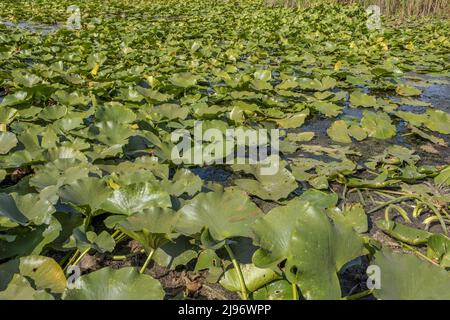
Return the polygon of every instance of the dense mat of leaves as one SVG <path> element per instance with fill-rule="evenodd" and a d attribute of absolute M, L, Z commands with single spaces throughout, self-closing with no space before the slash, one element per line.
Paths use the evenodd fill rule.
<path fill-rule="evenodd" d="M 170 270 L 191 264 L 196 272 L 208 271 L 207 281 L 216 282 L 248 299 L 337 299 L 366 289 L 365 278 L 353 292 L 343 288 L 342 274 L 354 265 L 378 265 L 381 270 L 381 287 L 367 292 L 380 299 L 450 298 L 450 240 L 448 236 L 450 192 L 449 142 L 450 118 L 448 100 L 442 105 L 433 105 L 424 92 L 436 85 L 448 89 L 450 20 L 425 20 L 413 25 L 367 30 L 365 9 L 353 6 L 321 6 L 304 10 L 266 7 L 263 1 L 144 1 L 104 0 L 82 1 L 23 0 L 0 2 L 0 241 L 0 299 L 162 299 L 165 295 L 161 283 L 144 272 L 151 261 Z M 195 121 L 203 121 L 203 128 L 278 128 L 284 132 L 280 146 L 281 167 L 274 176 L 263 176 L 253 165 L 179 165 L 171 162 L 171 132 L 182 128 L 193 132 Z M 78 289 L 67 285 L 65 269 L 80 262 L 86 254 L 100 255 L 111 261 L 128 238 L 139 242 L 147 259 L 140 270 L 132 267 L 116 268 L 106 267 L 81 275 Z M 80 6 L 82 29 L 69 31 L 65 26 L 68 5 Z M 391 246 L 381 241 L 379 230 L 390 237 Z"/>

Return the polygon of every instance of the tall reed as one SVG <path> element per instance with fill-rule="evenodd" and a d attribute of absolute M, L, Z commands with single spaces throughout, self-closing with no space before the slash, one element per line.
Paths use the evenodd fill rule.
<path fill-rule="evenodd" d="M 416 16 L 427 16 L 431 15 L 442 16 L 450 16 L 450 0 L 267 0 L 268 4 L 273 6 L 276 5 L 282 5 L 290 7 L 298 7 L 302 8 L 314 6 L 319 4 L 332 2 L 346 4 L 360 4 L 364 6 L 375 5 L 380 6 L 381 10 L 384 15 L 400 18 L 404 18 Z"/>

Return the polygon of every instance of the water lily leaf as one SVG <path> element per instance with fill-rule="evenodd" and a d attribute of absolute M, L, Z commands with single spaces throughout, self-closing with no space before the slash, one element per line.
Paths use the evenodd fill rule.
<path fill-rule="evenodd" d="M 132 86 L 127 87 L 129 88 L 123 88 L 119 89 L 119 93 L 118 99 L 125 101 L 134 102 L 141 102 L 144 98 L 144 96 L 140 94 L 140 93 L 137 89 L 132 87 Z"/>
<path fill-rule="evenodd" d="M 102 180 L 92 177 L 86 177 L 77 180 L 69 184 L 62 186 L 59 190 L 59 194 L 62 201 L 66 203 L 70 203 L 77 206 L 89 206 L 92 212 L 97 211 L 110 195 L 111 191 Z"/>
<path fill-rule="evenodd" d="M 312 103 L 312 107 L 314 108 L 321 113 L 328 117 L 335 117 L 339 115 L 342 111 L 342 107 L 340 107 L 337 105 L 331 102 L 323 101 L 316 101 Z"/>
<path fill-rule="evenodd" d="M 12 74 L 14 82 L 21 85 L 25 87 L 32 88 L 42 80 L 40 77 L 33 74 L 29 73 L 24 70 L 16 69 L 17 70 L 13 70 Z"/>
<path fill-rule="evenodd" d="M 291 142 L 301 142 L 310 141 L 314 138 L 315 134 L 314 132 L 302 132 L 300 133 L 288 133 L 286 136 L 286 140 L 290 141 Z"/>
<path fill-rule="evenodd" d="M 337 142 L 346 143 L 351 143 L 352 141 L 349 135 L 347 124 L 342 120 L 337 120 L 327 129 L 327 133 L 329 137 L 333 140 Z"/>
<path fill-rule="evenodd" d="M 188 116 L 189 112 L 189 108 L 185 107 L 182 107 L 176 104 L 164 104 L 154 107 L 154 111 L 165 118 L 172 120 L 175 119 L 179 119 L 183 120 Z"/>
<path fill-rule="evenodd" d="M 192 244 L 189 238 L 181 236 L 176 239 L 165 243 L 160 247 L 156 251 L 153 257 L 153 259 L 159 266 L 163 267 L 168 268 L 172 270 L 179 266 L 184 266 L 194 259 L 197 258 L 198 254 L 196 250 L 196 246 Z"/>
<path fill-rule="evenodd" d="M 90 231 L 86 232 L 86 237 L 91 243 L 93 248 L 100 253 L 111 252 L 114 250 L 116 243 L 114 239 L 112 237 L 107 231 L 103 231 L 99 234 L 98 235 L 94 232 Z"/>
<path fill-rule="evenodd" d="M 396 87 L 396 93 L 402 96 L 410 97 L 411 96 L 417 96 L 421 95 L 422 91 L 412 86 L 401 84 Z"/>
<path fill-rule="evenodd" d="M 262 199 L 269 200 L 278 200 L 286 197 L 298 187 L 296 180 L 290 171 L 285 168 L 279 168 L 275 174 L 269 175 L 262 174 L 259 165 L 256 165 L 254 169 L 253 173 L 257 180 L 247 179 L 237 179 L 233 182 L 245 191 Z"/>
<path fill-rule="evenodd" d="M 448 146 L 448 145 L 443 138 L 440 138 L 433 135 L 427 133 L 411 125 L 408 126 L 408 127 L 411 131 L 413 133 L 423 138 L 424 139 L 431 141 L 433 143 L 443 146 Z"/>
<path fill-rule="evenodd" d="M 377 106 L 377 102 L 375 97 L 361 92 L 352 92 L 350 96 L 350 102 L 351 106 L 356 107 L 375 107 Z"/>
<path fill-rule="evenodd" d="M 336 206 L 338 201 L 338 196 L 334 193 L 330 193 L 317 190 L 311 188 L 302 193 L 299 199 L 306 201 L 307 201 L 312 205 L 321 208 L 332 208 Z"/>
<path fill-rule="evenodd" d="M 333 220 L 341 220 L 346 223 L 352 226 L 356 232 L 360 233 L 364 233 L 368 231 L 368 218 L 364 210 L 363 206 L 359 203 L 354 203 L 352 204 L 346 204 L 343 212 L 342 213 L 335 211 L 330 211 L 330 215 Z"/>
<path fill-rule="evenodd" d="M 253 292 L 252 298 L 255 300 L 291 300 L 295 297 L 293 297 L 292 285 L 288 281 L 284 280 L 278 280 L 272 282 L 265 286 Z"/>
<path fill-rule="evenodd" d="M 392 123 L 391 119 L 386 113 L 380 112 L 375 113 L 370 111 L 365 111 L 361 120 L 361 125 L 363 129 L 367 131 L 369 137 L 373 137 L 379 139 L 388 139 L 393 137 L 396 133 L 396 127 Z"/>
<path fill-rule="evenodd" d="M 276 88 L 280 90 L 287 90 L 295 88 L 298 86 L 298 82 L 293 80 L 286 80 L 284 81 L 278 85 L 277 86 Z"/>
<path fill-rule="evenodd" d="M 18 256 L 39 255 L 45 246 L 53 242 L 59 235 L 62 228 L 60 223 L 52 216 L 48 224 L 44 224 L 30 228 L 26 227 L 18 227 L 11 230 L 11 235 L 15 236 L 14 242 L 11 242 L 0 240 L 0 259 L 4 259 Z"/>
<path fill-rule="evenodd" d="M 172 84 L 178 87 L 184 88 L 188 88 L 196 85 L 198 78 L 198 77 L 188 72 L 184 72 L 186 73 L 181 73 L 172 75 L 169 80 Z"/>
<path fill-rule="evenodd" d="M 450 292 L 448 289 L 450 285 L 450 275 L 445 269 L 425 261 L 412 254 L 395 253 L 387 249 L 384 249 L 375 253 L 372 264 L 380 268 L 381 274 L 380 289 L 374 290 L 374 296 L 380 299 L 387 300 L 428 300 L 441 299 L 446 300 L 450 299 Z"/>
<path fill-rule="evenodd" d="M 24 276 L 17 274 L 15 274 L 12 279 L 5 291 L 0 292 L 0 300 L 52 300 L 54 299 L 50 294 L 43 290 L 35 290 Z"/>
<path fill-rule="evenodd" d="M 425 114 L 418 114 L 410 112 L 401 111 L 397 111 L 395 114 L 399 117 L 408 122 L 412 125 L 415 126 L 420 126 L 428 121 L 428 116 Z"/>
<path fill-rule="evenodd" d="M 39 194 L 31 193 L 21 195 L 13 193 L 12 196 L 13 197 L 17 207 L 23 215 L 27 217 L 28 220 L 33 222 L 34 224 L 39 225 L 48 222 L 50 217 L 55 211 L 55 209 L 49 200 L 40 198 Z"/>
<path fill-rule="evenodd" d="M 428 239 L 432 234 L 426 231 L 410 227 L 394 221 L 379 220 L 375 222 L 375 223 L 379 229 L 396 239 L 405 243 L 413 245 L 418 245 L 427 243 Z"/>
<path fill-rule="evenodd" d="M 255 244 L 261 247 L 254 254 L 252 260 L 256 267 L 265 268 L 284 260 L 288 256 L 289 245 L 295 226 L 294 222 L 303 211 L 307 209 L 309 203 L 297 199 L 293 199 L 285 206 L 277 207 L 273 209 L 263 217 L 256 220 L 251 227 L 255 235 Z"/>
<path fill-rule="evenodd" d="M 353 229 L 352 227 L 347 224 L 337 220 L 332 223 L 326 214 L 324 209 L 320 209 L 316 207 L 309 206 L 306 210 L 302 211 L 297 220 L 290 243 L 288 258 L 286 265 L 286 276 L 291 283 L 296 283 L 300 288 L 303 295 L 306 299 L 337 299 L 341 298 L 341 290 L 339 280 L 337 273 L 347 262 L 356 258 L 364 254 L 364 246 L 363 241 Z"/>
<path fill-rule="evenodd" d="M 450 166 L 446 166 L 436 177 L 435 175 L 434 182 L 435 184 L 445 186 L 450 186 Z"/>
<path fill-rule="evenodd" d="M 66 279 L 63 270 L 55 260 L 51 258 L 42 256 L 29 256 L 20 258 L 20 263 L 19 270 L 21 275 L 32 279 L 35 287 L 39 289 L 48 289 L 54 293 L 62 293 L 66 286 Z"/>
<path fill-rule="evenodd" d="M 6 217 L 19 224 L 25 225 L 28 221 L 27 217 L 18 209 L 16 203 L 13 198 L 9 195 L 5 193 L 0 193 L 0 216 L 2 216 Z"/>
<path fill-rule="evenodd" d="M 106 107 L 106 105 L 98 108 L 95 115 L 97 120 L 104 122 L 108 122 L 109 121 L 119 123 L 117 122 L 124 123 L 129 123 L 133 122 L 136 118 L 136 116 L 134 112 L 121 104 L 117 103 L 112 103 Z"/>
<path fill-rule="evenodd" d="M 447 237 L 441 234 L 432 234 L 428 239 L 427 255 L 429 258 L 434 259 L 438 261 L 442 267 L 446 268 L 450 267 L 450 238 Z"/>
<path fill-rule="evenodd" d="M 190 196 L 194 195 L 201 190 L 203 183 L 202 179 L 198 176 L 189 170 L 183 168 L 178 170 L 177 170 L 170 184 L 166 186 L 162 187 L 163 189 L 167 188 L 168 192 L 173 195 L 178 196 L 183 195 L 181 194 L 186 193 Z M 169 182 L 168 180 L 165 181 Z"/>
<path fill-rule="evenodd" d="M 13 148 L 17 145 L 18 141 L 15 134 L 10 132 L 0 132 L 0 154 L 6 154 Z"/>
<path fill-rule="evenodd" d="M 139 274 L 135 268 L 128 267 L 115 270 L 109 267 L 107 267 L 80 277 L 79 282 L 80 289 L 69 289 L 64 292 L 63 299 L 68 300 L 159 300 L 163 298 L 165 294 L 160 283 L 149 275 L 143 274 Z"/>
<path fill-rule="evenodd" d="M 243 237 L 251 237 L 250 224 L 262 214 L 261 210 L 254 204 L 244 192 L 234 188 L 227 188 L 222 192 L 217 191 L 215 192 L 201 193 L 188 202 L 180 210 L 180 217 L 176 229 L 180 232 L 186 235 L 191 235 L 200 232 L 203 227 L 208 227 L 211 236 L 216 240 L 223 240 L 232 237 L 242 236 Z"/>
<path fill-rule="evenodd" d="M 261 91 L 266 90 L 270 90 L 272 89 L 272 85 L 267 81 L 255 79 L 251 83 L 253 87 L 257 90 Z"/>
<path fill-rule="evenodd" d="M 25 91 L 17 91 L 16 93 L 10 94 L 7 95 L 0 104 L 1 107 L 8 107 L 18 105 L 23 103 L 30 98 L 27 92 Z M 4 122 L 2 121 L 0 121 L 0 122 Z"/>
<path fill-rule="evenodd" d="M 306 119 L 309 114 L 309 111 L 303 111 L 292 115 L 290 115 L 283 119 L 280 119 L 274 120 L 280 128 L 285 128 L 283 129 L 290 128 L 295 128 L 299 127 L 304 123 Z"/>
<path fill-rule="evenodd" d="M 57 90 L 52 96 L 53 99 L 63 105 L 68 106 L 87 105 L 88 101 L 89 103 L 89 98 L 84 96 L 80 93 L 76 91 L 70 93 L 63 90 Z"/>
<path fill-rule="evenodd" d="M 252 264 L 245 264 L 240 266 L 244 279 L 247 289 L 251 292 L 253 292 L 267 284 L 273 281 L 281 278 L 282 277 L 271 269 L 262 269 L 257 267 Z M 236 269 L 232 268 L 225 272 L 223 278 L 219 281 L 222 286 L 227 289 L 231 291 L 237 292 L 241 291 L 239 279 Z"/>
<path fill-rule="evenodd" d="M 443 134 L 450 134 L 450 126 L 448 125 L 450 122 L 450 114 L 447 113 L 441 110 L 429 109 L 426 112 L 429 117 L 427 121 L 425 123 L 426 127 L 430 129 L 431 130 L 436 131 Z"/>
<path fill-rule="evenodd" d="M 101 122 L 96 124 L 92 130 L 93 138 L 94 138 L 108 146 L 124 145 L 128 142 L 128 138 L 136 133 L 130 128 L 120 123 L 111 121 L 107 121 L 105 122 Z"/>
<path fill-rule="evenodd" d="M 356 139 L 357 141 L 361 141 L 367 138 L 367 132 L 360 126 L 356 124 L 352 124 L 348 127 L 348 131 L 349 135 Z"/>
<path fill-rule="evenodd" d="M 254 72 L 254 77 L 256 80 L 267 81 L 271 80 L 272 76 L 271 71 L 269 70 L 259 70 Z"/>
<path fill-rule="evenodd" d="M 144 209 L 154 207 L 167 207 L 171 206 L 171 202 L 169 194 L 165 191 L 160 190 L 159 186 L 152 185 L 148 183 L 137 183 L 125 186 L 113 191 L 109 198 L 100 205 L 101 209 L 112 213 L 128 215 L 142 211 Z"/>
<path fill-rule="evenodd" d="M 158 248 L 172 238 L 172 233 L 174 233 L 175 226 L 179 218 L 179 214 L 168 208 L 162 208 L 152 207 L 154 208 L 145 209 L 141 212 L 130 216 L 124 220 L 119 222 L 118 227 L 120 230 L 132 238 L 140 242 L 144 247 L 149 254 L 154 249 Z"/>

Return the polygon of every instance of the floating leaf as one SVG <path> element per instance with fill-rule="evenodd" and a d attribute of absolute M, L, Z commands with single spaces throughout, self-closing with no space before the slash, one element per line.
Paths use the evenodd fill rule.
<path fill-rule="evenodd" d="M 109 267 L 107 267 L 80 277 L 79 282 L 79 289 L 67 289 L 62 297 L 66 300 L 161 300 L 165 294 L 159 282 L 148 275 L 143 274 L 139 274 L 135 268 L 128 267 L 115 270 Z"/>
<path fill-rule="evenodd" d="M 442 299 L 446 300 L 450 299 L 450 292 L 448 289 L 450 285 L 450 275 L 445 269 L 429 263 L 411 254 L 396 253 L 387 249 L 383 249 L 375 254 L 372 264 L 379 268 L 381 277 L 380 289 L 375 289 L 374 294 L 377 298 L 385 300 L 427 300 Z"/>
<path fill-rule="evenodd" d="M 239 236 L 248 237 L 252 236 L 249 225 L 262 214 L 260 210 L 248 197 L 244 192 L 234 188 L 228 188 L 221 192 L 217 191 L 215 192 L 201 193 L 188 202 L 180 210 L 180 218 L 177 225 L 177 230 L 186 235 L 191 235 L 200 232 L 203 227 L 208 227 L 212 237 L 217 240 L 222 240 L 227 238 Z"/>

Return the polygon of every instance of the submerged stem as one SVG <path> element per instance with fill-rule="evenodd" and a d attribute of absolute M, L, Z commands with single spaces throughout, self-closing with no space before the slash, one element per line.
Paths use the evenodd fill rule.
<path fill-rule="evenodd" d="M 239 281 L 241 289 L 242 299 L 244 300 L 248 300 L 248 292 L 242 272 L 238 262 L 237 261 L 234 255 L 234 254 L 228 244 L 225 244 L 224 246 L 232 262 L 238 276 Z"/>
<path fill-rule="evenodd" d="M 414 196 L 404 196 L 388 201 L 387 201 L 372 209 L 367 212 L 369 214 L 370 214 L 379 210 L 391 204 L 392 204 L 415 198 L 417 198 Z"/>
<path fill-rule="evenodd" d="M 434 261 L 426 256 L 427 255 L 422 254 L 421 252 L 410 246 L 408 244 L 402 243 L 402 246 L 407 249 L 411 251 L 418 256 L 423 259 L 435 265 L 439 266 L 439 264 Z"/>
<path fill-rule="evenodd" d="M 73 264 L 73 265 L 77 265 L 85 255 L 89 252 L 91 248 L 89 248 L 87 249 L 80 254 L 80 255 Z"/>
<path fill-rule="evenodd" d="M 78 249 L 77 249 L 73 255 L 67 263 L 65 267 L 64 266 L 64 271 L 67 270 L 68 266 L 72 265 L 74 260 L 75 260 L 80 252 Z"/>
<path fill-rule="evenodd" d="M 156 250 L 157 249 L 152 249 L 143 265 L 141 269 L 140 270 L 140 274 L 143 274 L 145 271 L 153 256 Z"/>
<path fill-rule="evenodd" d="M 354 300 L 362 298 L 367 296 L 373 293 L 373 289 L 369 289 L 364 291 L 342 298 L 345 300 Z"/>
<path fill-rule="evenodd" d="M 292 290 L 293 296 L 293 300 L 298 300 L 299 298 L 298 294 L 297 285 L 294 283 L 292 283 Z"/>

